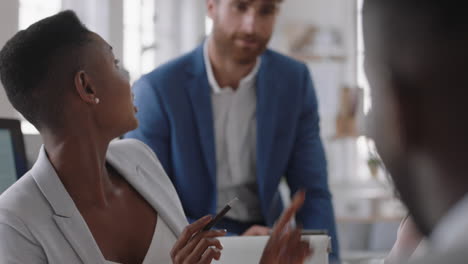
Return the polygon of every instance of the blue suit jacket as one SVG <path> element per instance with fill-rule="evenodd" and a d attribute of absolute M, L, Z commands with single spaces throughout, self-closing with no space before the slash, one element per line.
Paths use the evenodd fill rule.
<path fill-rule="evenodd" d="M 293 194 L 300 189 L 307 189 L 307 197 L 304 205 L 297 215 L 297 220 L 307 229 L 327 229 L 333 240 L 333 250 L 337 255 L 338 249 L 331 195 L 328 188 L 326 161 L 319 131 L 319 117 L 316 97 L 308 68 L 303 64 L 267 49 L 263 55 L 256 82 L 257 104 L 257 174 L 258 192 L 263 216 L 267 225 L 272 226 L 281 213 L 283 206 L 278 190 L 279 181 L 284 175 Z M 136 138 L 148 144 L 156 153 L 167 173 L 173 182 L 182 202 L 187 217 L 193 220 L 208 214 L 215 214 L 217 197 L 215 141 L 211 95 L 211 88 L 208 81 L 203 58 L 203 45 L 192 52 L 166 64 L 145 75 L 134 84 L 135 103 L 139 110 L 137 114 L 140 128 L 127 134 L 126 137 Z"/>

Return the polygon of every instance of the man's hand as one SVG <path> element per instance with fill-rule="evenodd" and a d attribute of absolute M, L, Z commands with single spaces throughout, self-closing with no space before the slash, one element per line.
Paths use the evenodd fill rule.
<path fill-rule="evenodd" d="M 258 225 L 254 225 L 252 226 L 241 235 L 244 236 L 262 236 L 269 235 L 271 229 L 267 227 Z"/>
<path fill-rule="evenodd" d="M 275 225 L 272 233 L 263 252 L 260 264 L 302 264 L 308 257 L 312 255 L 312 251 L 308 242 L 301 240 L 301 230 L 296 228 L 293 229 L 288 227 L 288 224 L 295 214 L 304 203 L 305 196 L 305 192 L 299 191 L 294 197 L 290 207 L 285 210 L 281 217 Z"/>

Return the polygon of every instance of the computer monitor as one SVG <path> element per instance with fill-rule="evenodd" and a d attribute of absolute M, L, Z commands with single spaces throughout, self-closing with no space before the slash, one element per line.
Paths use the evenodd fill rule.
<path fill-rule="evenodd" d="M 0 119 L 0 194 L 15 182 L 20 177 L 27 171 L 27 163 L 24 144 L 23 135 L 21 131 L 21 125 L 19 120 L 7 119 Z"/>

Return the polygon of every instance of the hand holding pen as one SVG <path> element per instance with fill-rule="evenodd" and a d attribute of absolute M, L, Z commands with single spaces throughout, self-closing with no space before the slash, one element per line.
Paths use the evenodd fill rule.
<path fill-rule="evenodd" d="M 219 260 L 221 256 L 222 245 L 216 237 L 225 236 L 228 230 L 211 230 L 232 207 L 232 206 L 238 199 L 234 198 L 213 218 L 209 215 L 201 218 L 195 222 L 186 227 L 171 251 L 171 257 L 174 264 L 185 263 L 211 263 L 212 259 Z"/>
<path fill-rule="evenodd" d="M 171 257 L 174 264 L 190 263 L 205 264 L 211 263 L 213 259 L 219 260 L 221 256 L 221 251 L 223 248 L 220 242 L 216 237 L 218 237 L 226 235 L 227 230 L 214 230 L 202 231 L 212 220 L 212 217 L 208 215 L 187 226 L 179 237 L 171 251 Z"/>
<path fill-rule="evenodd" d="M 225 205 L 223 209 L 203 228 L 203 231 L 205 231 L 209 230 L 217 224 L 232 207 L 234 203 L 238 202 L 238 198 L 236 197 L 233 199 Z"/>

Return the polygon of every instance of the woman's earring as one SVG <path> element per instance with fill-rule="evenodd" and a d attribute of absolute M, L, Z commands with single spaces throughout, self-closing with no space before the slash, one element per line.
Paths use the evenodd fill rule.
<path fill-rule="evenodd" d="M 99 104 L 100 101 L 99 98 L 95 98 L 95 100 L 94 98 L 95 104 Z"/>

